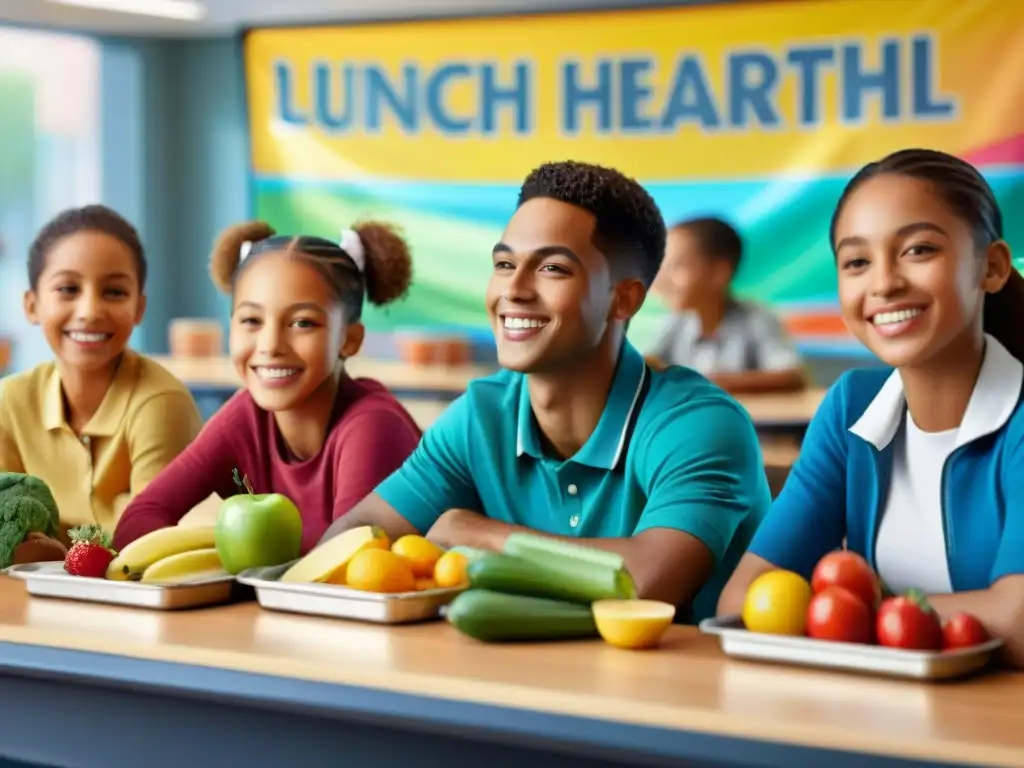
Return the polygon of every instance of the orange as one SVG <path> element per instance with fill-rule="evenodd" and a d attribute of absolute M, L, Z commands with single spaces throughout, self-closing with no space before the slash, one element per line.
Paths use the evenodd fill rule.
<path fill-rule="evenodd" d="M 364 591 L 382 593 L 398 593 L 415 591 L 415 579 L 410 562 L 389 550 L 375 549 L 363 549 L 354 555 L 348 563 L 346 570 L 346 586 Z"/>
<path fill-rule="evenodd" d="M 437 585 L 433 578 L 418 578 L 415 582 L 415 591 L 426 591 L 436 589 Z"/>
<path fill-rule="evenodd" d="M 442 555 L 444 551 L 434 543 L 419 535 L 405 535 L 395 541 L 391 548 L 392 552 L 406 559 L 410 562 L 415 576 L 421 578 L 427 578 L 433 575 L 435 564 Z"/>
<path fill-rule="evenodd" d="M 812 597 L 811 585 L 798 574 L 783 570 L 772 570 L 761 575 L 754 580 L 748 589 L 742 613 L 742 619 L 747 630 L 754 632 L 793 636 L 801 636 L 805 634 L 807 610 Z"/>
<path fill-rule="evenodd" d="M 434 580 L 439 588 L 453 588 L 468 585 L 469 581 L 467 576 L 468 558 L 462 552 L 450 551 L 443 554 L 438 560 L 434 568 Z"/>

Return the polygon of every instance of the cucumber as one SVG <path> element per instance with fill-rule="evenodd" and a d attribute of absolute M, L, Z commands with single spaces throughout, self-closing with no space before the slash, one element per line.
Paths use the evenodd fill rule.
<path fill-rule="evenodd" d="M 632 579 L 625 569 L 612 569 L 586 560 L 535 554 L 530 559 L 497 553 L 491 553 L 470 564 L 467 569 L 470 586 L 505 593 L 559 600 L 588 605 L 594 601 L 607 598 L 630 599 L 636 597 L 636 590 Z"/>
<path fill-rule="evenodd" d="M 528 533 L 513 533 L 508 536 L 502 550 L 507 554 L 530 559 L 535 556 L 543 558 L 554 556 L 579 559 L 614 570 L 625 569 L 625 562 L 622 556 L 615 553 Z"/>
<path fill-rule="evenodd" d="M 578 604 L 533 597 L 505 594 L 483 589 L 471 589 L 462 593 L 447 606 L 446 620 L 459 631 L 472 638 L 485 642 L 556 640 L 597 637 L 597 630 L 593 616 L 589 608 Z"/>

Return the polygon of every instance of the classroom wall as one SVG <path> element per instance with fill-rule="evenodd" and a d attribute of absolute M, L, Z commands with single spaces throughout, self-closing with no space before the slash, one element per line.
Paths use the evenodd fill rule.
<path fill-rule="evenodd" d="M 152 268 L 147 317 L 137 342 L 148 353 L 167 352 L 167 324 L 174 316 L 224 317 L 228 308 L 207 277 L 207 258 L 213 238 L 221 228 L 244 219 L 248 213 L 246 128 L 241 59 L 237 38 L 184 41 L 109 39 L 102 41 L 104 201 L 137 222 L 149 252 Z"/>

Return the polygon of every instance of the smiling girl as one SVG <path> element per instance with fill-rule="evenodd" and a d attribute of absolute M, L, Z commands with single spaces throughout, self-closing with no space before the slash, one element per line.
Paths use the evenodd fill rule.
<path fill-rule="evenodd" d="M 339 242 L 308 236 L 280 236 L 260 221 L 226 230 L 214 248 L 211 271 L 218 287 L 232 295 L 230 353 L 243 387 L 208 423 L 198 438 L 126 511 L 114 536 L 117 549 L 153 530 L 174 524 L 212 493 L 226 498 L 238 492 L 232 477 L 235 468 L 247 475 L 256 493 L 282 493 L 296 503 L 303 517 L 303 553 L 314 545 L 332 521 L 343 515 L 402 463 L 419 442 L 420 429 L 401 405 L 378 381 L 349 378 L 343 364 L 361 348 L 365 332 L 361 317 L 365 297 L 378 306 L 405 296 L 411 280 L 411 258 L 405 241 L 387 224 L 365 223 L 344 232 Z"/>
<path fill-rule="evenodd" d="M 202 419 L 188 390 L 164 368 L 127 348 L 131 334 L 144 317 L 147 264 L 137 231 L 116 212 L 98 205 L 64 211 L 43 227 L 30 247 L 28 265 L 29 288 L 23 301 L 27 318 L 40 327 L 56 359 L 0 381 L 0 471 L 32 474 L 48 484 L 59 509 L 62 534 L 72 525 L 98 524 L 111 533 L 123 508 L 199 433 Z"/>
<path fill-rule="evenodd" d="M 1010 250 L 1003 238 L 1002 216 L 991 188 L 975 168 L 952 156 L 929 150 L 903 150 L 865 167 L 850 181 L 837 206 L 829 235 L 837 263 L 839 300 L 848 329 L 889 367 L 848 371 L 830 390 L 810 426 L 798 462 L 722 596 L 719 612 L 739 614 L 748 585 L 761 573 L 780 567 L 808 576 L 821 556 L 843 545 L 865 557 L 893 592 L 921 588 L 942 617 L 969 611 L 1005 640 L 1011 662 L 1024 666 L 1024 410 L 1021 406 L 1024 364 L 1024 278 L 1012 267 Z"/>

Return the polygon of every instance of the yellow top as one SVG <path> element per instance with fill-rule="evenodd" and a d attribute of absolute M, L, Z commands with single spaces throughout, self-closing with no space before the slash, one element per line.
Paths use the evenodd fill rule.
<path fill-rule="evenodd" d="M 73 526 L 96 523 L 111 532 L 130 498 L 139 492 L 196 437 L 203 423 L 194 400 L 184 385 L 158 364 L 131 351 L 126 351 L 101 406 L 79 435 L 67 424 L 60 378 L 56 363 L 50 362 L 0 380 L 0 471 L 20 472 L 36 476 L 48 484 L 59 507 L 62 532 Z"/>

